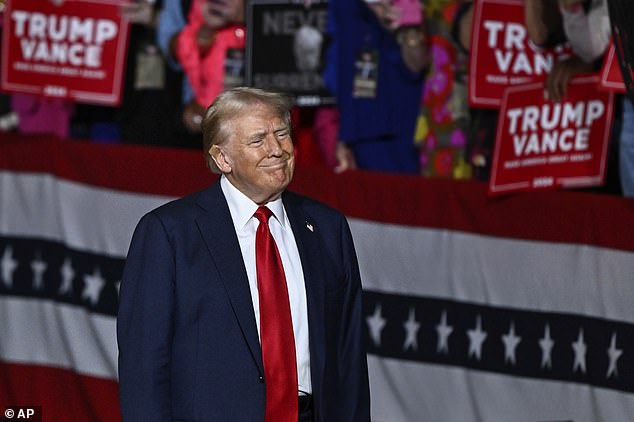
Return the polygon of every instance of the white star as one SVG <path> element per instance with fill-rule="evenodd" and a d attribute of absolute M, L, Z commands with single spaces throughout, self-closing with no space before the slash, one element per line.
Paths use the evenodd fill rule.
<path fill-rule="evenodd" d="M 475 329 L 470 330 L 466 331 L 469 338 L 469 349 L 468 353 L 469 357 L 475 356 L 477 360 L 481 360 L 482 345 L 485 340 L 487 336 L 486 332 L 482 330 L 481 323 L 481 317 L 479 314 L 476 319 L 476 325 Z"/>
<path fill-rule="evenodd" d="M 618 378 L 618 372 L 617 361 L 623 353 L 623 349 L 616 349 L 616 333 L 613 333 L 611 339 L 610 348 L 606 350 L 609 357 L 609 366 L 607 371 L 606 378 L 610 378 L 613 375 Z"/>
<path fill-rule="evenodd" d="M 105 284 L 105 280 L 102 276 L 99 269 L 96 267 L 92 274 L 83 276 L 84 284 L 84 289 L 82 293 L 82 299 L 87 299 L 91 302 L 93 306 L 97 305 L 100 297 L 101 292 Z"/>
<path fill-rule="evenodd" d="M 542 358 L 541 367 L 552 369 L 552 359 L 551 357 L 553 348 L 555 343 L 550 336 L 550 328 L 548 322 L 544 328 L 544 335 L 539 341 L 539 345 L 542 351 Z"/>
<path fill-rule="evenodd" d="M 117 296 L 119 296 L 120 292 L 121 280 L 115 282 L 115 287 L 117 292 Z"/>
<path fill-rule="evenodd" d="M 62 266 L 60 270 L 61 278 L 61 282 L 60 287 L 58 293 L 60 295 L 67 295 L 72 294 L 73 287 L 72 283 L 75 276 L 75 272 L 72 266 L 71 258 L 66 257 Z"/>
<path fill-rule="evenodd" d="M 11 246 L 7 246 L 4 251 L 0 264 L 2 272 L 2 282 L 7 288 L 11 288 L 13 285 L 13 274 L 18 266 L 18 261 L 13 259 L 13 250 Z"/>
<path fill-rule="evenodd" d="M 47 268 L 47 264 L 43 261 L 39 252 L 36 255 L 36 257 L 30 264 L 33 274 L 33 290 L 42 290 L 44 287 L 44 283 L 43 276 Z"/>
<path fill-rule="evenodd" d="M 505 352 L 505 363 L 510 363 L 515 366 L 516 360 L 515 352 L 517 346 L 521 341 L 521 337 L 517 336 L 515 332 L 514 324 L 515 323 L 511 322 L 509 332 L 501 337 L 504 344 Z"/>
<path fill-rule="evenodd" d="M 421 324 L 416 320 L 414 308 L 410 308 L 409 315 L 408 319 L 403 325 L 406 331 L 406 337 L 403 346 L 403 350 L 408 350 L 410 347 L 414 350 L 418 350 L 418 342 L 417 335 Z"/>
<path fill-rule="evenodd" d="M 376 347 L 381 347 L 381 332 L 385 325 L 386 321 L 381 315 L 381 305 L 377 304 L 373 315 L 365 318 L 369 327 L 371 337 Z"/>
<path fill-rule="evenodd" d="M 585 357 L 587 348 L 585 342 L 584 343 L 583 329 L 580 329 L 577 340 L 571 344 L 575 355 L 574 359 L 573 368 L 573 372 L 576 372 L 577 368 L 581 370 L 581 372 L 586 373 L 586 362 Z"/>
<path fill-rule="evenodd" d="M 453 327 L 448 325 L 447 324 L 447 317 L 446 310 L 443 310 L 441 316 L 440 324 L 436 325 L 436 330 L 438 335 L 437 352 L 438 354 L 442 353 L 447 354 L 449 353 L 448 342 L 449 337 L 453 331 Z"/>

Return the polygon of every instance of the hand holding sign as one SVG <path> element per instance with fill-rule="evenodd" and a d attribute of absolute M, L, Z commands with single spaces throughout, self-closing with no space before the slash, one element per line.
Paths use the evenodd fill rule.
<path fill-rule="evenodd" d="M 481 0 L 475 2 L 473 30 L 471 45 L 471 64 L 469 68 L 469 102 L 471 106 L 498 108 L 505 90 L 507 87 L 545 79 L 550 72 L 555 61 L 568 56 L 570 52 L 569 48 L 558 46 L 554 48 L 540 48 L 530 42 L 525 24 L 524 3 L 518 0 Z"/>
<path fill-rule="evenodd" d="M 558 60 L 555 62 L 551 71 L 549 74 L 545 84 L 545 98 L 554 101 L 558 101 L 564 98 L 566 95 L 569 83 L 572 78 L 580 74 L 592 72 L 593 69 L 591 64 L 586 63 L 576 56 L 572 56 L 566 59 Z"/>

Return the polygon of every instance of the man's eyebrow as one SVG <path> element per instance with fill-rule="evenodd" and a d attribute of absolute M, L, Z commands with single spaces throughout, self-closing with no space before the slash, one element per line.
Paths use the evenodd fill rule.
<path fill-rule="evenodd" d="M 256 140 L 256 139 L 265 137 L 268 132 L 268 130 L 262 129 L 255 129 L 255 131 L 251 133 L 246 136 L 246 140 L 250 142 L 251 141 Z M 283 123 L 278 126 L 273 128 L 271 132 L 276 133 L 286 131 L 290 131 L 290 125 L 286 124 L 287 123 Z"/>

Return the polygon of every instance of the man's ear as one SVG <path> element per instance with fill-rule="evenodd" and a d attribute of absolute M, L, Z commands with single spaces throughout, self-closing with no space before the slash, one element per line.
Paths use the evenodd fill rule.
<path fill-rule="evenodd" d="M 226 153 L 217 145 L 212 145 L 210 149 L 209 148 L 209 153 L 217 167 L 223 174 L 231 172 L 232 168 L 230 157 L 228 157 Z"/>

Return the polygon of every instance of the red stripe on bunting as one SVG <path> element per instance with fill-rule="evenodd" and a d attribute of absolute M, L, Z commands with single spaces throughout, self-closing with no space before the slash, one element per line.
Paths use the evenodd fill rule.
<path fill-rule="evenodd" d="M 83 421 L 104 422 L 113 422 L 121 420 L 119 409 L 117 381 L 103 379 L 77 374 L 68 370 L 34 365 L 11 364 L 0 362 L 0 415 L 3 415 L 5 408 L 12 406 L 42 406 L 42 421 L 69 422 Z"/>
<path fill-rule="evenodd" d="M 206 168 L 202 152 L 183 149 L 116 145 L 112 144 L 97 144 L 86 141 L 64 140 L 43 136 L 22 136 L 10 134 L 0 134 L 0 169 L 12 170 L 24 172 L 49 173 L 65 179 L 88 184 L 117 190 L 171 196 L 180 196 L 204 188 L 215 178 Z"/>
<path fill-rule="evenodd" d="M 396 224 L 463 231 L 493 236 L 533 240 L 586 244 L 634 251 L 634 201 L 615 196 L 580 191 L 564 190 L 523 193 L 496 198 L 488 198 L 486 183 L 471 181 L 460 182 L 353 170 L 337 176 L 326 168 L 298 167 L 291 189 L 323 201 L 351 217 Z M 69 180 L 117 190 L 171 196 L 181 196 L 208 186 L 216 177 L 206 169 L 201 152 L 166 148 L 93 144 L 88 142 L 5 135 L 0 136 L 0 169 L 29 172 L 50 173 Z"/>

